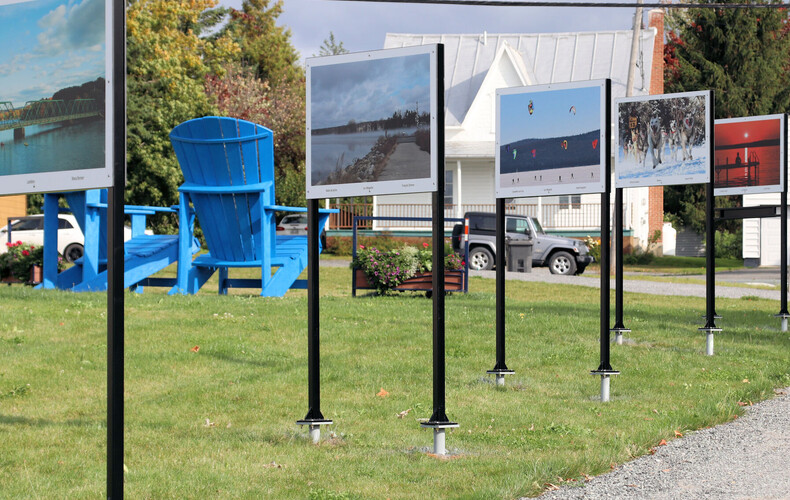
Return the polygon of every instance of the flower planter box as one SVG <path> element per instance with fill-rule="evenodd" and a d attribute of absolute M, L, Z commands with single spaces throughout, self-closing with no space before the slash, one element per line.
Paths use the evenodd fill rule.
<path fill-rule="evenodd" d="M 405 281 L 393 290 L 400 291 L 424 291 L 428 292 L 433 290 L 433 278 L 432 273 L 419 273 Z M 464 271 L 460 270 L 445 270 L 444 288 L 445 292 L 464 292 Z M 354 292 L 358 289 L 376 289 L 369 282 L 365 273 L 360 269 L 354 269 L 352 288 Z"/>
<path fill-rule="evenodd" d="M 0 279 L 0 283 L 9 284 L 18 284 L 18 283 L 35 285 L 41 283 L 43 280 L 43 268 L 40 266 L 32 266 L 30 269 L 30 277 L 29 281 L 25 282 L 20 280 L 13 276 L 8 276 Z"/>

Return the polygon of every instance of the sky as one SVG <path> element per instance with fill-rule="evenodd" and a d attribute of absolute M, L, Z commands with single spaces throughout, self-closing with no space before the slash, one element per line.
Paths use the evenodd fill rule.
<path fill-rule="evenodd" d="M 500 141 L 503 146 L 523 139 L 551 138 L 577 135 L 600 129 L 601 125 L 600 100 L 600 87 L 582 88 L 502 95 Z M 529 102 L 532 102 L 533 113 L 529 112 Z"/>
<path fill-rule="evenodd" d="M 774 119 L 754 120 L 740 122 L 720 123 L 715 123 L 715 139 L 716 145 L 725 145 L 742 144 L 752 142 L 756 142 L 773 139 L 778 141 L 780 134 L 780 120 L 775 118 Z"/>
<path fill-rule="evenodd" d="M 104 0 L 0 0 L 0 101 L 12 101 L 17 108 L 27 101 L 51 97 L 54 92 L 63 88 L 88 82 L 105 75 L 105 61 Z"/>
<path fill-rule="evenodd" d="M 430 111 L 430 57 L 427 53 L 401 57 L 367 60 L 322 66 L 311 67 L 312 128 L 316 129 L 347 124 L 352 118 L 357 122 L 371 121 L 389 117 L 397 110 L 409 110 L 415 108 L 415 103 L 419 103 L 421 111 Z"/>
<path fill-rule="evenodd" d="M 453 33 L 473 34 L 478 33 L 524 33 L 569 32 L 626 29 L 632 29 L 634 8 L 587 8 L 499 7 L 374 3 L 328 0 L 284 0 L 284 10 L 277 25 L 288 27 L 292 33 L 292 43 L 303 58 L 317 55 L 323 42 L 332 32 L 338 42 L 343 42 L 345 49 L 354 52 L 382 49 L 386 32 L 420 34 Z M 243 0 L 219 0 L 222 5 L 240 8 Z"/>

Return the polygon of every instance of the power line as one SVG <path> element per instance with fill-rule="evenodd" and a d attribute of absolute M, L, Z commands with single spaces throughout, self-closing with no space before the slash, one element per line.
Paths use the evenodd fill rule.
<path fill-rule="evenodd" d="M 616 8 L 627 8 L 632 9 L 638 6 L 634 3 L 628 2 L 615 2 L 609 3 L 599 2 L 545 1 L 528 1 L 518 0 L 514 1 L 500 0 L 335 0 L 333 1 L 378 3 L 421 4 L 446 5 L 490 6 L 505 7 L 593 7 Z M 790 5 L 783 3 L 659 3 L 643 3 L 641 7 L 650 8 L 683 9 L 699 8 L 714 9 L 787 9 Z"/>

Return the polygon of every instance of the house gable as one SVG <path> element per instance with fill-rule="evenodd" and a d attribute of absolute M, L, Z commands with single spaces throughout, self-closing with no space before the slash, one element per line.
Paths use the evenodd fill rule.
<path fill-rule="evenodd" d="M 461 131 L 448 137 L 448 141 L 492 141 L 492 146 L 495 139 L 496 96 L 496 89 L 529 85 L 535 83 L 534 76 L 527 68 L 521 55 L 517 52 L 505 41 L 501 45 L 495 58 L 489 69 L 486 73 L 481 85 L 461 123 Z M 493 156 L 493 149 L 488 153 Z"/>

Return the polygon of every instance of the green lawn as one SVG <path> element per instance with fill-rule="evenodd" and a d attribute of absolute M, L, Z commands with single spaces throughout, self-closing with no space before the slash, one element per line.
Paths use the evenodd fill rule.
<path fill-rule="evenodd" d="M 683 433 L 730 420 L 743 412 L 739 404 L 771 397 L 775 387 L 790 385 L 790 337 L 778 329 L 778 303 L 765 300 L 718 300 L 724 331 L 716 337 L 716 357 L 706 357 L 702 321 L 704 299 L 626 294 L 626 323 L 634 330 L 627 345 L 612 346 L 612 365 L 623 373 L 612 380 L 612 402 L 599 403 L 599 380 L 587 373 L 598 366 L 598 290 L 584 287 L 508 282 L 508 366 L 518 372 L 499 390 L 484 372 L 494 366 L 494 280 L 471 279 L 471 293 L 447 298 L 447 413 L 462 426 L 446 435 L 450 459 L 430 457 L 431 431 L 420 428 L 418 420 L 432 414 L 431 302 L 420 295 L 350 297 L 350 270 L 343 268 L 321 268 L 322 411 L 334 421 L 317 447 L 295 423 L 307 413 L 306 292 L 297 290 L 278 300 L 241 294 L 218 297 L 209 288 L 196 297 L 168 297 L 155 290 L 126 295 L 126 494 L 128 498 L 292 498 L 296 499 L 443 498 L 513 498 L 541 493 L 547 483 L 599 474 Z M 105 489 L 106 303 L 105 295 L 44 292 L 18 286 L 0 289 L 0 498 L 102 498 Z"/>

